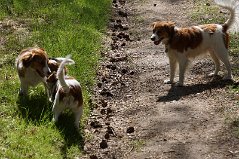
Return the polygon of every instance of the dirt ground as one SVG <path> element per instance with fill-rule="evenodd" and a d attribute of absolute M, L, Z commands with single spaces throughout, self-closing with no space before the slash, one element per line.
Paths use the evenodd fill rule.
<path fill-rule="evenodd" d="M 103 60 L 98 72 L 98 82 L 95 88 L 95 96 L 92 101 L 94 108 L 85 132 L 89 139 L 85 143 L 85 158 L 98 159 L 96 158 L 109 159 L 119 158 L 124 159 L 217 159 L 224 159 L 239 158 L 239 140 L 236 136 L 235 130 L 239 125 L 232 120 L 238 112 L 238 105 L 236 99 L 236 95 L 229 92 L 230 82 L 222 81 L 220 77 L 216 80 L 206 76 L 214 70 L 214 66 L 211 60 L 195 60 L 188 69 L 185 82 L 186 87 L 176 87 L 162 83 L 165 79 L 169 78 L 169 67 L 168 60 L 163 45 L 156 46 L 149 40 L 152 32 L 149 26 L 151 22 L 159 19 L 175 21 L 178 26 L 184 26 L 198 24 L 192 21 L 187 17 L 194 5 L 193 1 L 183 0 L 132 0 L 128 1 L 122 0 L 112 0 L 113 11 L 108 33 L 109 37 L 105 45 L 109 47 L 108 51 L 102 53 Z M 212 1 L 210 5 L 216 5 Z"/>

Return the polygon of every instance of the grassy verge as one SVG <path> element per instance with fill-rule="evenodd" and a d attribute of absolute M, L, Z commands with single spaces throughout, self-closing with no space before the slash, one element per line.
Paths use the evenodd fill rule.
<path fill-rule="evenodd" d="M 72 116 L 69 112 L 64 113 L 60 119 L 60 124 L 56 125 L 51 122 L 52 115 L 51 110 L 51 104 L 47 102 L 42 85 L 30 90 L 30 94 L 28 98 L 18 98 L 19 81 L 14 64 L 15 60 L 19 51 L 26 47 L 37 46 L 44 48 L 51 57 L 61 57 L 71 54 L 76 63 L 74 66 L 69 67 L 69 74 L 75 77 L 80 81 L 83 88 L 84 102 L 85 106 L 83 120 L 81 124 L 82 129 L 90 110 L 88 102 L 90 98 L 91 90 L 95 77 L 95 70 L 99 58 L 98 53 L 101 48 L 101 39 L 107 24 L 108 14 L 110 11 L 110 0 L 61 0 L 57 1 L 51 0 L 46 1 L 34 0 L 0 0 L 0 57 L 0 121 L 0 158 L 71 158 L 80 156 L 83 146 L 85 137 L 82 130 L 77 133 L 73 128 L 73 121 Z"/>

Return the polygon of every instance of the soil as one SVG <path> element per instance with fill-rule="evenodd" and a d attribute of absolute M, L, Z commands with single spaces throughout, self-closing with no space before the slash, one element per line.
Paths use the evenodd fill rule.
<path fill-rule="evenodd" d="M 214 66 L 211 60 L 203 59 L 195 59 L 187 73 L 184 87 L 176 87 L 163 83 L 164 80 L 169 78 L 169 68 L 168 59 L 163 45 L 156 46 L 149 40 L 152 32 L 150 26 L 151 22 L 159 19 L 175 21 L 178 26 L 184 26 L 196 24 L 188 16 L 194 5 L 193 1 L 185 0 L 132 0 L 128 1 L 124 0 L 113 0 L 112 5 L 112 18 L 109 25 L 108 38 L 105 45 L 109 47 L 108 51 L 102 53 L 103 60 L 98 71 L 98 81 L 95 87 L 95 95 L 92 100 L 93 109 L 85 133 L 87 137 L 84 148 L 86 155 L 82 158 L 101 159 L 113 159 L 115 158 L 130 159 L 222 159 L 239 158 L 239 142 L 236 131 L 239 125 L 238 122 L 234 122 L 238 112 L 237 96 L 235 93 L 231 93 L 229 88 L 238 84 L 224 81 L 220 77 L 212 79 L 213 78 L 206 76 L 214 70 Z M 205 5 L 215 5 L 211 0 L 211 3 Z"/>

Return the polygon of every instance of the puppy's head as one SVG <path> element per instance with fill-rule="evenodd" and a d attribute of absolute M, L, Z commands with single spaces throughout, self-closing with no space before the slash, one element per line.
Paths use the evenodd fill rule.
<path fill-rule="evenodd" d="M 46 53 L 43 49 L 37 48 L 32 48 L 30 49 L 24 50 L 21 52 L 22 58 L 22 62 L 23 66 L 27 68 L 27 67 L 31 67 L 32 69 L 36 70 L 37 73 L 42 77 L 44 77 L 50 74 L 50 71 L 48 65 L 48 57 Z"/>
<path fill-rule="evenodd" d="M 55 72 L 53 71 L 57 72 L 58 68 L 59 68 L 60 64 L 64 59 L 65 58 L 49 58 L 48 64 L 48 68 L 49 67 L 51 72 Z M 67 74 L 67 69 L 68 68 L 64 67 L 65 74 Z"/>
<path fill-rule="evenodd" d="M 56 90 L 54 89 L 56 84 L 58 80 L 56 74 L 56 73 L 54 70 L 47 78 L 46 80 L 48 91 L 50 97 L 52 98 L 54 97 L 52 97 L 54 93 Z"/>
<path fill-rule="evenodd" d="M 51 72 L 55 71 L 56 73 L 58 69 L 60 64 L 53 58 L 49 58 L 48 65 L 49 69 L 50 67 Z"/>
<path fill-rule="evenodd" d="M 151 24 L 152 30 L 153 28 L 153 33 L 151 37 L 151 39 L 154 43 L 156 45 L 160 44 L 160 42 L 167 43 L 169 39 L 173 36 L 175 25 L 175 23 L 174 22 L 166 21 L 156 21 Z"/>

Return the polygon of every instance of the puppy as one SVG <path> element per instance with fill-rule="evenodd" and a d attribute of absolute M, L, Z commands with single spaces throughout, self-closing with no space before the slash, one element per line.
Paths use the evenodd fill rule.
<path fill-rule="evenodd" d="M 51 72 L 55 72 L 53 71 L 57 72 L 58 69 L 60 65 L 60 64 L 65 58 L 58 57 L 56 58 L 49 58 L 48 62 L 48 66 Z M 65 74 L 67 74 L 67 70 L 65 66 L 64 68 Z"/>
<path fill-rule="evenodd" d="M 208 24 L 183 28 L 176 27 L 174 22 L 168 21 L 157 21 L 152 23 L 153 33 L 151 39 L 156 46 L 162 42 L 165 46 L 166 51 L 169 58 L 170 70 L 170 79 L 163 82 L 165 83 L 172 84 L 174 81 L 175 72 L 177 62 L 179 65 L 179 80 L 176 86 L 183 86 L 184 82 L 184 76 L 186 68 L 190 58 L 193 58 L 201 54 L 209 52 L 215 64 L 215 71 L 210 75 L 218 75 L 220 67 L 220 61 L 223 62 L 227 70 L 227 74 L 223 79 L 232 79 L 231 68 L 228 56 L 229 35 L 227 32 L 234 22 L 236 14 L 234 9 L 231 7 L 226 7 L 222 6 L 230 11 L 231 15 L 229 19 L 225 23 L 221 25 L 217 24 Z"/>
<path fill-rule="evenodd" d="M 26 95 L 28 94 L 28 90 L 30 86 L 34 87 L 40 83 L 42 82 L 44 85 L 46 91 L 46 76 L 50 74 L 50 70 L 48 66 L 48 57 L 46 52 L 41 48 L 40 48 L 32 47 L 34 48 L 29 48 L 22 50 L 16 59 L 16 66 L 18 74 L 20 81 L 20 90 L 19 95 Z"/>
<path fill-rule="evenodd" d="M 51 100 L 52 102 L 53 100 L 53 109 L 52 107 L 53 115 L 53 119 L 56 123 L 58 120 L 58 118 L 60 114 L 64 109 L 69 108 L 72 110 L 75 116 L 75 125 L 78 130 L 79 128 L 79 122 L 83 112 L 83 99 L 81 87 L 79 82 L 75 79 L 73 77 L 65 76 L 64 67 L 67 64 L 74 64 L 74 61 L 70 59 L 70 56 L 67 56 L 61 63 L 57 71 L 57 73 L 53 72 L 47 79 L 47 83 Z"/>

